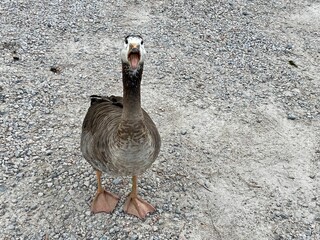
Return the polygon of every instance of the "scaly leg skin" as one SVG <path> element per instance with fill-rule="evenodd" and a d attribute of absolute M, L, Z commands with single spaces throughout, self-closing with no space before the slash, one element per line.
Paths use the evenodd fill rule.
<path fill-rule="evenodd" d="M 115 208 L 118 202 L 119 198 L 119 197 L 107 191 L 102 187 L 101 182 L 101 173 L 100 171 L 96 171 L 97 180 L 98 184 L 98 189 L 94 199 L 93 200 L 91 205 L 91 209 L 92 213 L 98 213 L 102 212 L 111 213 Z"/>
<path fill-rule="evenodd" d="M 124 211 L 128 213 L 136 216 L 140 218 L 140 219 L 144 219 L 148 213 L 151 213 L 155 211 L 156 209 L 151 205 L 147 202 L 139 197 L 138 198 L 137 191 L 137 178 L 138 177 L 134 176 L 132 178 L 132 191 L 129 195 L 125 203 L 124 207 Z"/>

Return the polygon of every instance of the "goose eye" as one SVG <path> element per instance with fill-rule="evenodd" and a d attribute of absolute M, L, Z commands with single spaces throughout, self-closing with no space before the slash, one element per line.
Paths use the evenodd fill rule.
<path fill-rule="evenodd" d="M 126 38 L 125 40 L 125 44 L 128 44 L 128 39 Z"/>
<path fill-rule="evenodd" d="M 141 42 L 141 45 L 143 45 L 144 41 L 143 43 L 143 39 Z"/>

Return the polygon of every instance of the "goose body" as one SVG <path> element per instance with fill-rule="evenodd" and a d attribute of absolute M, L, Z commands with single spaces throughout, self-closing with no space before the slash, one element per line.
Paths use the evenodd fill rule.
<path fill-rule="evenodd" d="M 121 52 L 123 92 L 123 97 L 117 96 L 91 96 L 91 104 L 83 122 L 81 140 L 81 150 L 84 157 L 92 166 L 96 172 L 98 183 L 98 190 L 91 207 L 92 212 L 112 212 L 118 201 L 118 197 L 102 188 L 101 183 L 101 176 L 102 172 L 113 175 L 127 175 L 132 176 L 133 185 L 132 190 L 124 206 L 125 211 L 141 218 L 145 218 L 146 214 L 155 210 L 153 206 L 140 198 L 137 193 L 137 176 L 146 171 L 156 159 L 160 150 L 161 140 L 157 129 L 154 123 L 150 117 L 141 107 L 141 103 L 140 90 L 145 54 L 142 37 L 135 35 L 126 36 L 124 47 Z"/>
<path fill-rule="evenodd" d="M 123 109 L 123 98 L 113 96 L 107 97 L 91 96 L 91 105 L 85 118 L 83 124 L 81 142 L 81 149 L 84 157 L 92 166 L 96 170 L 113 175 L 130 176 L 139 175 L 146 171 L 157 158 L 160 148 L 160 137 L 157 128 L 147 113 L 142 108 L 142 114 L 141 119 L 122 119 Z"/>

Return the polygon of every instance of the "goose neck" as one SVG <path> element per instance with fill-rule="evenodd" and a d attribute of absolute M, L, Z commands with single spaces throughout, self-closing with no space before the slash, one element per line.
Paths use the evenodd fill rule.
<path fill-rule="evenodd" d="M 132 71 L 129 66 L 129 65 L 123 63 L 122 65 L 123 83 L 123 118 L 127 120 L 138 118 L 142 118 L 141 99 L 141 82 L 143 69 L 143 65 L 142 65 L 136 70 Z"/>

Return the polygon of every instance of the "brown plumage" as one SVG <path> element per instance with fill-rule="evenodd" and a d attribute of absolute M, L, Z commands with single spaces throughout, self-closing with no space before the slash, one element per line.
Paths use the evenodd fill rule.
<path fill-rule="evenodd" d="M 133 176 L 133 186 L 132 191 L 125 205 L 124 210 L 129 213 L 137 216 L 141 218 L 145 217 L 147 213 L 155 210 L 151 205 L 138 197 L 137 192 L 137 176 L 146 171 L 156 159 L 159 153 L 161 141 L 157 128 L 150 117 L 141 107 L 140 88 L 143 69 L 144 57 L 145 53 L 141 36 L 132 35 L 125 38 L 125 46 L 121 53 L 123 82 L 123 97 L 113 96 L 107 97 L 91 96 L 91 105 L 87 113 L 83 123 L 81 141 L 81 150 L 85 159 L 90 163 L 97 173 L 98 183 L 98 190 L 92 205 L 92 212 L 111 212 L 115 207 L 118 201 L 118 197 L 109 192 L 105 191 L 102 187 L 100 177 L 102 172 L 114 175 L 128 175 Z"/>

